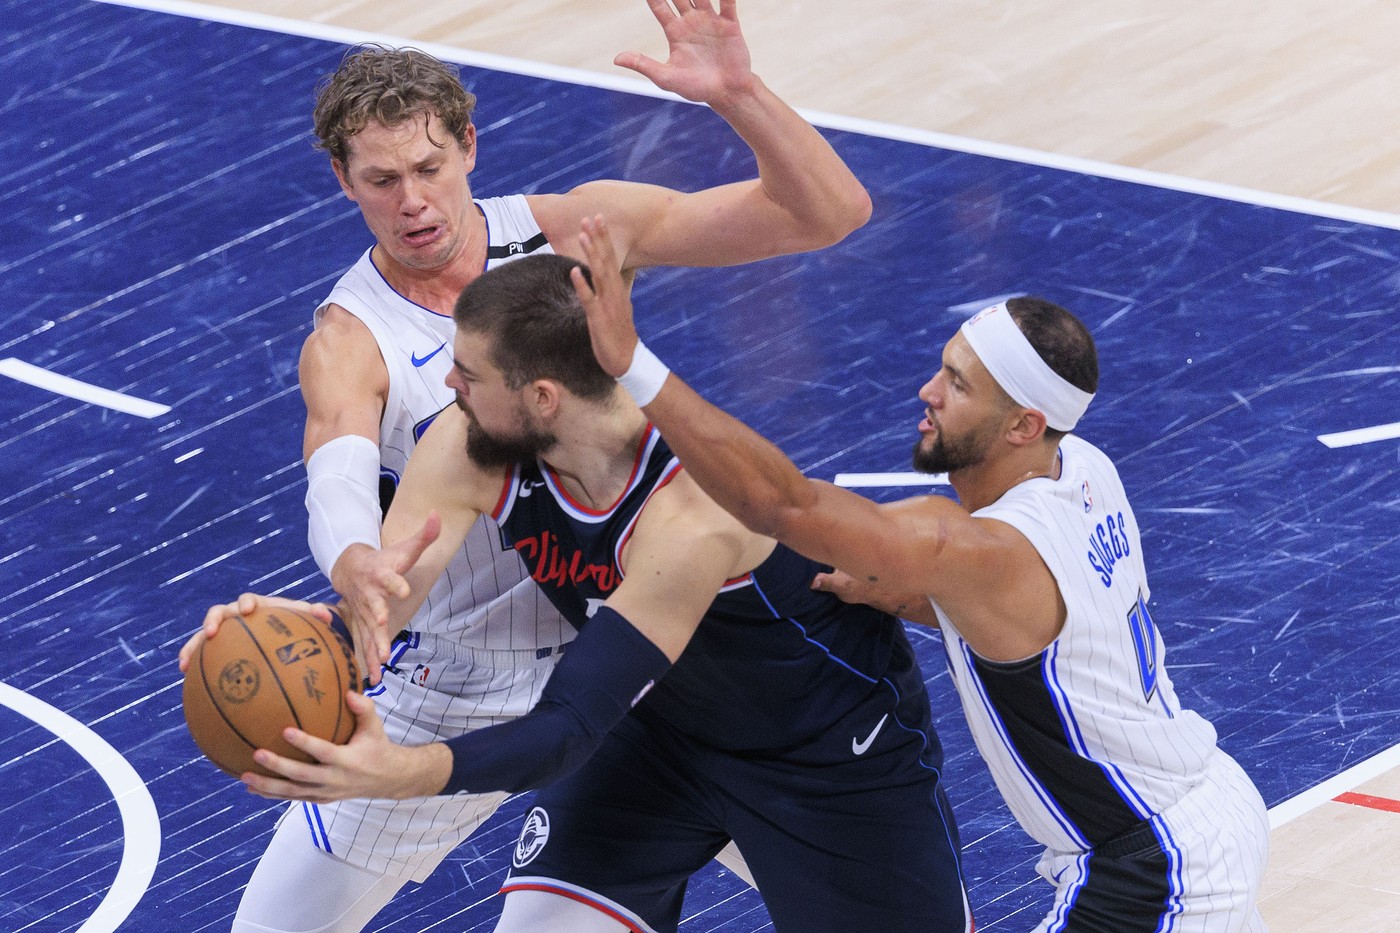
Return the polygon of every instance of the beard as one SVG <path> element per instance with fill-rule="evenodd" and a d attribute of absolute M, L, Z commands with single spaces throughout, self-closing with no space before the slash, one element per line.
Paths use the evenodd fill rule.
<path fill-rule="evenodd" d="M 947 440 L 941 431 L 934 437 L 932 446 L 925 448 L 924 443 L 926 438 L 922 437 L 915 443 L 912 453 L 912 466 L 915 471 L 927 474 L 949 473 L 977 465 L 985 459 L 988 444 L 982 442 L 978 432 L 971 432 L 959 439 Z"/>
<path fill-rule="evenodd" d="M 552 432 L 539 430 L 528 424 L 523 410 L 520 414 L 522 427 L 520 433 L 513 436 L 493 435 L 482 427 L 469 412 L 466 451 L 475 463 L 483 467 L 492 468 L 532 463 L 557 443 L 557 437 Z"/>

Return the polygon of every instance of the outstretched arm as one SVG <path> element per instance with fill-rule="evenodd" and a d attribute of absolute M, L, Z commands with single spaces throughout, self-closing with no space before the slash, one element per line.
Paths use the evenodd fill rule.
<path fill-rule="evenodd" d="M 718 11 L 711 0 L 647 0 L 667 39 L 670 54 L 664 63 L 630 50 L 619 54 L 614 63 L 643 75 L 658 87 L 709 106 L 729 123 L 755 153 L 759 178 L 687 194 L 654 186 L 611 182 L 590 182 L 561 197 L 572 200 L 573 211 L 559 211 L 562 230 L 545 229 L 555 242 L 572 242 L 580 217 L 606 210 L 619 240 L 620 256 L 626 268 L 660 265 L 712 266 L 733 264 L 820 248 L 839 241 L 869 220 L 872 204 L 865 188 L 817 130 L 769 90 L 751 69 L 749 51 L 739 26 L 735 0 L 720 0 Z"/>
<path fill-rule="evenodd" d="M 284 735 L 291 744 L 318 759 L 315 765 L 297 762 L 260 750 L 255 760 L 283 777 L 242 776 L 249 789 L 264 796 L 320 802 L 353 797 L 408 797 L 447 792 L 519 791 L 543 786 L 579 766 L 680 655 L 724 580 L 746 569 L 764 549 L 681 477 L 650 501 L 625 551 L 629 577 L 585 625 L 550 677 L 540 701 L 525 717 L 424 746 L 399 746 L 388 740 L 369 700 L 353 694 L 350 698 L 358 726 L 349 743 L 339 747 L 290 728 Z"/>
<path fill-rule="evenodd" d="M 639 346 L 626 287 L 616 272 L 615 250 L 602 217 L 586 220 L 579 240 L 593 274 L 592 288 L 575 269 L 573 282 L 587 313 L 594 351 L 603 369 L 620 378 L 662 433 L 696 482 L 711 498 L 755 533 L 775 538 L 815 560 L 840 567 L 854 576 L 897 590 L 931 593 L 948 574 L 938 569 L 955 527 L 962 530 L 965 540 L 972 540 L 971 517 L 954 503 L 942 496 L 927 496 L 883 506 L 843 489 L 806 478 L 782 451 L 742 423 L 710 404 L 657 362 L 651 371 L 651 386 L 635 384 L 648 382 L 647 367 L 632 368 L 634 355 L 648 356 Z"/>

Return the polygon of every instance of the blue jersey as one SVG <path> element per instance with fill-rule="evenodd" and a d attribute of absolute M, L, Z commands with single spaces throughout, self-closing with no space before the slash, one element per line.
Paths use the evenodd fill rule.
<path fill-rule="evenodd" d="M 635 710 L 639 716 L 662 716 L 667 724 L 717 749 L 757 753 L 793 748 L 821 735 L 854 708 L 891 689 L 902 699 L 899 718 L 917 727 L 928 723 L 927 697 L 911 646 L 898 619 L 868 607 L 843 604 L 832 595 L 809 588 L 814 575 L 828 569 L 779 544 L 766 560 L 746 576 L 728 582 L 717 595 L 682 656 Z M 620 555 L 648 499 L 684 469 L 656 430 L 648 426 L 625 491 L 610 508 L 598 512 L 574 501 L 545 462 L 517 466 L 507 479 L 494 514 L 507 541 L 521 555 L 536 582 L 569 622 L 580 628 L 626 576 Z M 924 764 L 938 768 L 942 754 L 930 728 Z"/>

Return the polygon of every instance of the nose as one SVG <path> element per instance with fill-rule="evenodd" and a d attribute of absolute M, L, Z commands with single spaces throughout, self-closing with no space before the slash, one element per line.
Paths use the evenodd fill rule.
<path fill-rule="evenodd" d="M 404 180 L 401 189 L 402 195 L 400 209 L 405 216 L 414 216 L 422 212 L 427 204 L 420 185 L 415 179 L 409 178 Z"/>
<path fill-rule="evenodd" d="M 921 388 L 918 393 L 918 398 L 925 403 L 931 408 L 937 408 L 941 402 L 941 394 L 938 387 L 938 375 L 934 374 Z"/>

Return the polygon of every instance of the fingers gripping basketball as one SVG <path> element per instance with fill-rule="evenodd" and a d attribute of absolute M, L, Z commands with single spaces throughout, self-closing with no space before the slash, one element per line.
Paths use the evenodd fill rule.
<path fill-rule="evenodd" d="M 345 693 L 359 685 L 359 676 L 349 643 L 313 616 L 287 609 L 260 609 L 255 612 L 226 619 L 215 638 L 205 640 L 195 651 L 184 678 L 183 703 L 188 729 L 202 753 L 225 772 L 236 777 L 244 772 L 269 773 L 252 761 L 255 749 L 264 748 L 286 757 L 309 762 L 309 757 L 283 740 L 282 731 L 289 725 L 334 743 L 343 745 L 354 731 L 355 717 L 345 703 Z"/>

